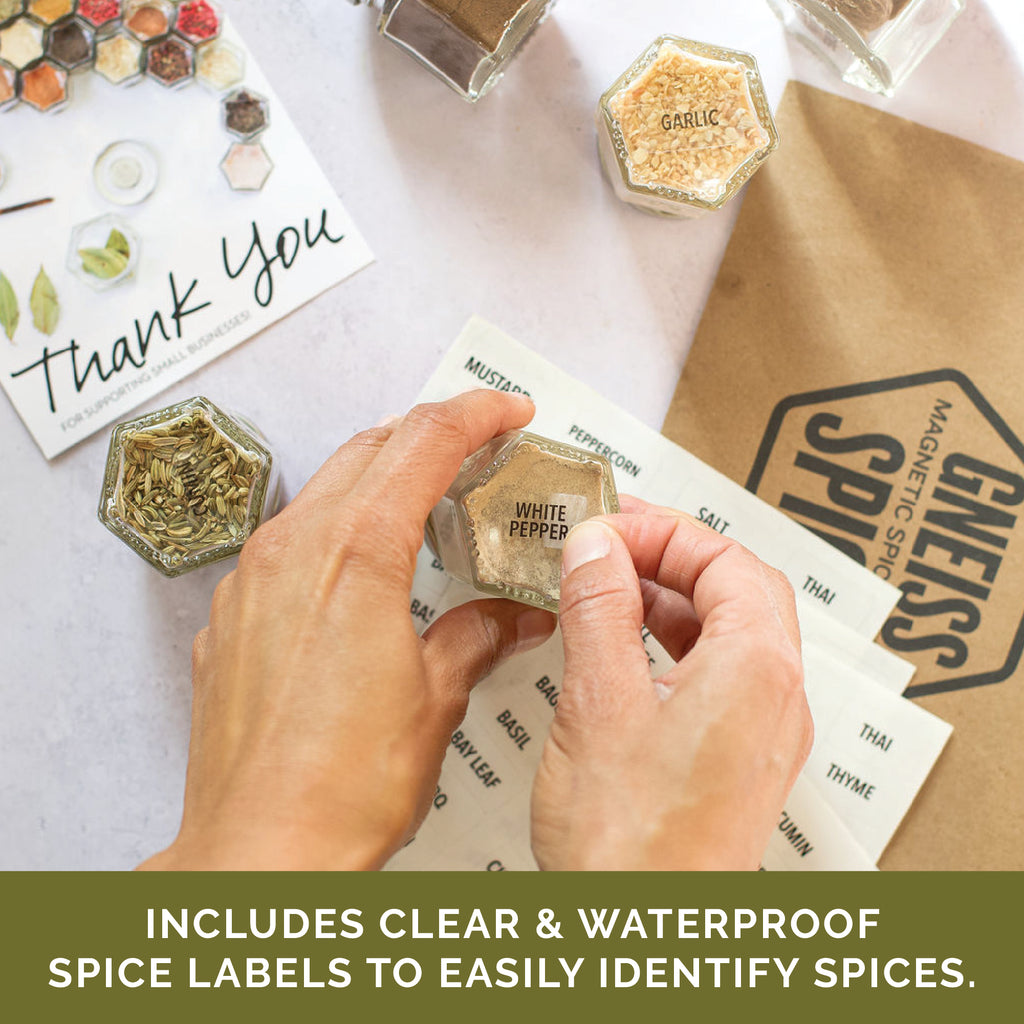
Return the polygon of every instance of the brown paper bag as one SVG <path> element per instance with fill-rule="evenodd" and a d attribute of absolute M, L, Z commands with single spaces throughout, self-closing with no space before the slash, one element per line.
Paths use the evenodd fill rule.
<path fill-rule="evenodd" d="M 778 112 L 781 148 L 752 182 L 666 420 L 663 432 L 901 588 L 904 596 L 878 639 L 918 667 L 907 695 L 956 727 L 949 745 L 881 862 L 888 869 L 1024 869 L 1024 459 L 1024 165 L 966 142 L 801 84 L 790 83 Z M 827 601 L 827 581 L 804 581 L 804 591 Z"/>

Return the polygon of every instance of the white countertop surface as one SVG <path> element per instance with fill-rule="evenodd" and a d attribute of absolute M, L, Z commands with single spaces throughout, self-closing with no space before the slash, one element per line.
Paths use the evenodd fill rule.
<path fill-rule="evenodd" d="M 337 0 L 284 0 L 274 3 L 223 2 L 371 246 L 378 262 L 162 394 L 148 409 L 198 393 L 246 413 L 273 439 L 292 494 L 330 452 L 357 430 L 408 406 L 470 314 L 479 313 L 657 429 L 664 416 L 740 204 L 700 222 L 666 223 L 615 201 L 598 169 L 592 113 L 601 92 L 654 37 L 667 31 L 756 53 L 773 104 L 793 77 L 1024 159 L 1024 6 L 1016 0 L 976 0 L 893 100 L 880 99 L 847 86 L 787 37 L 763 0 L 638 0 L 562 0 L 493 93 L 472 107 L 375 34 L 373 13 Z M 188 741 L 190 641 L 206 620 L 210 596 L 231 563 L 165 581 L 97 524 L 95 513 L 108 438 L 106 429 L 48 464 L 7 402 L 0 399 L 3 497 L 0 512 L 0 869 L 117 869 L 131 866 L 172 839 L 179 819 Z M 0 113 L 4 150 L 18 148 Z M 0 262 L 8 258 L 0 231 Z"/>

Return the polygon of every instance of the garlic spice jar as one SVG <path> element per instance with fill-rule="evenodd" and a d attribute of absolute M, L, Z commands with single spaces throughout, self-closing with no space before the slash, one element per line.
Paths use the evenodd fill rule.
<path fill-rule="evenodd" d="M 662 215 L 694 217 L 720 208 L 737 192 L 778 145 L 778 136 L 754 57 L 745 53 L 667 35 L 657 38 L 602 96 L 597 113 L 599 150 L 602 162 L 617 197 L 646 211 Z"/>
<path fill-rule="evenodd" d="M 966 5 L 966 0 L 768 0 L 769 4 L 788 30 L 817 55 L 836 68 L 844 80 L 867 90 L 891 96 L 944 34 Z"/>
<path fill-rule="evenodd" d="M 454 483 L 430 514 L 426 528 L 428 543 L 449 575 L 492 596 L 504 597 L 558 612 L 562 549 L 570 529 L 587 518 L 620 510 L 611 465 L 605 457 L 524 431 L 510 431 L 486 445 L 465 460 Z"/>
<path fill-rule="evenodd" d="M 279 499 L 279 472 L 263 436 L 244 418 L 226 413 L 204 397 L 196 397 L 120 424 L 112 432 L 98 515 L 104 525 L 164 575 L 174 577 L 237 553 L 262 521 L 275 512 Z"/>

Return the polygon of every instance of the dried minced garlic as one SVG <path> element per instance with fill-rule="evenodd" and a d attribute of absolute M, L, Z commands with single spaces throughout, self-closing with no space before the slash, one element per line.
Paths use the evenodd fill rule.
<path fill-rule="evenodd" d="M 702 208 L 715 208 L 730 197 L 774 148 L 778 140 L 753 59 L 744 54 L 663 36 L 621 77 L 601 101 L 608 131 L 617 137 L 611 139 L 621 174 L 635 187 L 683 192 Z M 751 90 L 752 84 L 759 97 L 756 102 Z"/>

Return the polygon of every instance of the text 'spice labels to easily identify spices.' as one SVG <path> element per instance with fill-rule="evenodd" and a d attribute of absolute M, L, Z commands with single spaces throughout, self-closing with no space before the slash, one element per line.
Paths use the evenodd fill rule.
<path fill-rule="evenodd" d="M 671 36 L 658 38 L 603 95 L 598 109 L 599 147 L 604 168 L 618 197 L 646 211 L 671 216 L 695 216 L 721 207 L 735 194 L 777 146 L 778 137 L 754 57 L 749 54 Z"/>
<path fill-rule="evenodd" d="M 116 426 L 112 434 L 99 509 L 100 521 L 165 576 L 176 576 L 237 553 L 258 525 L 276 510 L 279 476 L 272 454 L 262 435 L 244 418 L 226 413 L 205 398 L 197 397 Z"/>
<path fill-rule="evenodd" d="M 603 456 L 524 431 L 511 431 L 490 442 L 465 460 L 455 481 L 429 516 L 426 537 L 448 575 L 490 595 L 509 598 L 558 612 L 562 548 L 571 528 L 586 519 L 619 510 L 611 464 Z"/>

